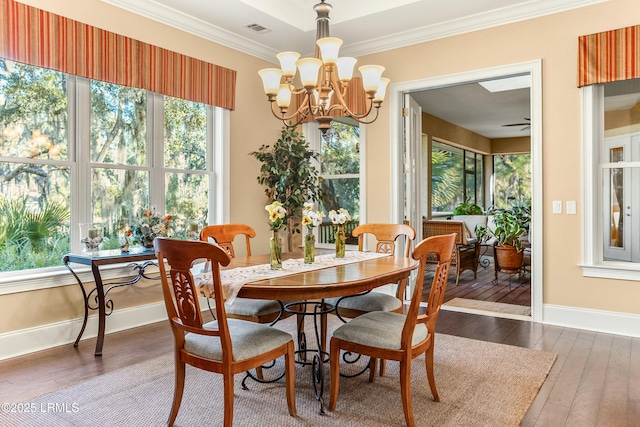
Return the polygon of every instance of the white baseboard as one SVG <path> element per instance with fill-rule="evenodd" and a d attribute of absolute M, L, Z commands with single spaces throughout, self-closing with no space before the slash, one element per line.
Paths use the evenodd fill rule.
<path fill-rule="evenodd" d="M 6 359 L 66 344 L 72 345 L 76 338 L 82 326 L 82 318 L 73 319 L 7 333 L 0 334 L 0 360 Z M 107 334 L 135 327 L 166 320 L 167 316 L 164 301 L 140 306 L 116 310 L 106 318 L 105 332 Z M 97 337 L 98 321 L 97 316 L 91 315 L 88 320 L 82 339 Z"/>
<path fill-rule="evenodd" d="M 543 323 L 546 324 L 593 331 L 633 337 L 640 337 L 640 315 L 572 307 L 551 305 L 543 305 Z"/>
<path fill-rule="evenodd" d="M 544 304 L 543 311 L 544 324 L 636 337 L 640 337 L 640 315 Z M 0 334 L 0 360 L 6 359 L 54 347 L 73 343 L 82 325 L 82 319 L 78 318 L 36 327 Z M 163 302 L 159 302 L 140 306 L 117 310 L 107 317 L 106 326 L 107 334 L 165 320 L 167 319 L 166 311 Z M 94 338 L 97 334 L 97 325 L 98 321 L 96 316 L 90 316 L 82 339 Z M 202 297 L 200 303 L 202 310 L 206 310 L 207 305 Z"/>

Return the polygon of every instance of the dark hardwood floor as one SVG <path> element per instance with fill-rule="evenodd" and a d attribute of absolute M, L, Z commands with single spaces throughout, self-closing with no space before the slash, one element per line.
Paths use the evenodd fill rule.
<path fill-rule="evenodd" d="M 520 275 L 498 272 L 498 281 L 495 281 L 495 272 L 492 258 L 488 256 L 482 256 L 489 263 L 486 267 L 478 266 L 477 278 L 473 278 L 473 272 L 469 270 L 462 272 L 458 285 L 455 284 L 455 269 L 451 270 L 445 294 L 445 303 L 455 298 L 461 298 L 527 306 L 531 306 L 531 274 L 527 271 Z M 426 301 L 429 294 L 433 273 L 426 273 L 422 300 Z"/>
<path fill-rule="evenodd" d="M 523 426 L 640 426 L 640 339 L 546 325 L 523 321 L 448 311 L 441 311 L 436 331 L 441 333 L 553 352 L 559 357 L 522 423 Z M 172 352 L 173 341 L 167 321 L 112 334 L 106 336 L 104 356 L 96 358 L 93 354 L 95 339 L 84 340 L 76 350 L 72 344 L 0 362 L 0 402 L 21 402 L 160 355 Z"/>

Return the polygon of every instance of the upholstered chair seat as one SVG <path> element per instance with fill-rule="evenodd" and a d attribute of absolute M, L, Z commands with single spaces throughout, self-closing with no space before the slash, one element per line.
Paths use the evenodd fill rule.
<path fill-rule="evenodd" d="M 406 315 L 384 311 L 367 313 L 360 316 L 341 326 L 335 330 L 332 336 L 342 340 L 366 346 L 394 350 L 400 350 L 402 341 L 402 332 L 406 319 Z M 427 328 L 425 324 L 417 324 L 414 330 L 412 340 L 412 347 L 426 339 L 428 334 Z"/>

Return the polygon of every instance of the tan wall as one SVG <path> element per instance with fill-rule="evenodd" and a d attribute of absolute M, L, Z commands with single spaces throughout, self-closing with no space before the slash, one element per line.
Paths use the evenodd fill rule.
<path fill-rule="evenodd" d="M 580 203 L 580 92 L 576 87 L 577 36 L 638 24 L 637 0 L 611 0 L 590 7 L 371 55 L 359 58 L 361 63 L 376 63 L 386 67 L 385 75 L 393 82 L 402 82 L 515 63 L 541 58 L 543 73 L 543 167 L 544 303 L 640 314 L 640 288 L 636 282 L 585 278 L 579 266 L 581 249 L 581 211 L 576 215 L 551 215 L 551 200 L 576 200 Z M 264 195 L 256 180 L 259 164 L 248 153 L 279 137 L 280 123 L 271 117 L 256 71 L 266 65 L 264 61 L 134 15 L 96 0 L 59 0 L 55 2 L 44 0 L 26 0 L 25 3 L 93 25 L 169 49 L 238 70 L 236 110 L 231 113 L 231 221 L 245 222 L 254 226 L 259 233 L 252 247 L 256 253 L 267 251 L 268 235 L 264 210 Z M 7 331 L 58 321 L 65 317 L 78 317 L 77 297 L 69 295 L 71 287 L 0 296 L 0 325 Z M 367 129 L 367 170 L 377 172 L 367 174 L 367 217 L 369 222 L 384 222 L 390 219 L 391 165 L 389 161 L 390 129 L 388 105 L 383 105 L 380 118 Z M 115 299 L 116 307 L 123 307 L 130 295 Z M 158 294 L 135 300 L 141 302 L 158 300 Z M 5 309 L 22 305 L 23 313 L 16 317 L 17 310 Z"/>
<path fill-rule="evenodd" d="M 358 58 L 363 63 L 376 63 L 386 67 L 385 75 L 397 83 L 523 62 L 542 58 L 543 127 L 542 131 L 543 209 L 543 281 L 544 304 L 550 304 L 640 314 L 640 287 L 637 282 L 583 277 L 579 266 L 581 255 L 581 211 L 576 215 L 551 215 L 552 200 L 576 200 L 581 207 L 581 151 L 580 91 L 576 86 L 577 36 L 638 24 L 638 0 L 611 0 L 596 5 L 539 18 Z M 391 166 L 389 162 L 389 121 L 388 106 L 382 106 L 381 117 L 368 128 L 368 168 L 377 172 L 368 179 L 368 218 L 372 221 L 388 221 L 390 217 L 389 198 L 383 191 L 391 181 Z"/>
<path fill-rule="evenodd" d="M 506 154 L 527 153 L 531 153 L 531 140 L 529 136 L 524 137 L 502 138 L 492 139 L 490 143 L 491 145 L 491 154 Z"/>
<path fill-rule="evenodd" d="M 440 141 L 457 147 L 464 148 L 483 154 L 489 154 L 491 151 L 491 140 L 483 136 L 451 123 L 427 113 L 422 113 L 422 133 L 428 135 L 430 142 L 435 138 Z"/>

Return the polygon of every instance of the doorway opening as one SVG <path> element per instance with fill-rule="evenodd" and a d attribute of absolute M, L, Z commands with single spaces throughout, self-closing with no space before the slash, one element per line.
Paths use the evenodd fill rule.
<path fill-rule="evenodd" d="M 528 205 L 531 216 L 527 234 L 527 259 L 529 264 L 515 275 L 493 270 L 493 247 L 486 245 L 482 247 L 476 288 L 487 287 L 497 274 L 496 286 L 503 288 L 499 293 L 484 292 L 488 302 L 511 293 L 514 299 L 510 303 L 530 309 L 530 315 L 522 314 L 533 321 L 542 321 L 542 279 L 541 114 L 541 61 L 529 62 L 396 84 L 390 88 L 391 112 L 404 111 L 402 115 L 391 114 L 394 194 L 392 198 L 394 221 L 407 220 L 413 225 L 421 238 L 423 220 L 452 220 L 454 206 L 462 202 L 481 205 L 484 214 L 490 206 L 507 203 Z M 441 157 L 439 161 L 459 162 L 458 172 L 452 173 L 455 167 L 446 164 L 437 171 L 432 167 L 434 149 L 441 154 L 448 148 L 452 155 Z M 529 166 L 507 174 L 507 180 L 495 174 L 505 173 L 505 166 L 514 167 L 513 158 L 520 158 L 519 164 Z M 505 85 L 520 80 L 521 89 L 486 88 L 478 83 Z M 448 292 L 457 288 L 459 294 L 478 297 L 482 292 L 474 289 L 465 293 L 455 279 Z M 528 188 L 519 187 L 512 178 L 528 174 Z M 489 96 L 499 92 L 498 103 L 494 109 L 483 96 Z M 449 199 L 437 185 L 444 177 L 450 181 L 442 185 L 449 190 Z M 466 282 L 473 281 L 473 272 L 463 272 L 461 276 Z M 480 102 L 480 108 L 474 109 L 473 102 Z M 427 123 L 415 123 L 423 118 Z M 447 176 L 433 176 L 447 172 Z"/>

